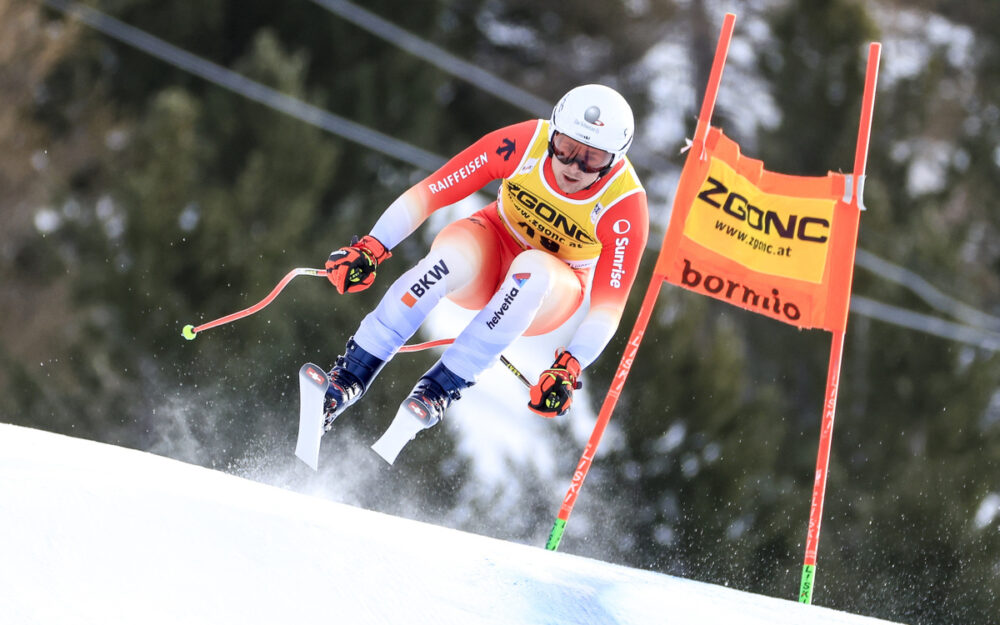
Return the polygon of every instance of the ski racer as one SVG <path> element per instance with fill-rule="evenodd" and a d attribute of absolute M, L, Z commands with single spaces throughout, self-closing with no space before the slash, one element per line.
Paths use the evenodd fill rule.
<path fill-rule="evenodd" d="M 389 359 L 409 339 L 444 296 L 477 314 L 418 382 L 400 407 L 419 419 L 427 429 L 440 421 L 446 409 L 517 337 L 548 333 L 565 323 L 583 302 L 590 278 L 590 308 L 567 346 L 556 351 L 554 362 L 530 389 L 528 408 L 547 418 L 568 411 L 582 370 L 596 359 L 616 331 L 648 237 L 647 196 L 626 154 L 635 133 L 631 108 L 618 91 L 593 83 L 570 89 L 554 107 L 551 118 L 525 121 L 488 133 L 396 199 L 375 223 L 369 234 L 331 253 L 326 264 L 327 276 L 340 293 L 355 293 L 371 287 L 379 265 L 391 256 L 390 250 L 408 236 L 433 212 L 467 197 L 496 179 L 501 181 L 497 199 L 476 213 L 448 224 L 436 236 L 427 255 L 392 284 L 375 309 L 365 317 L 331 371 L 324 407 L 326 431 L 340 414 L 362 396 Z"/>

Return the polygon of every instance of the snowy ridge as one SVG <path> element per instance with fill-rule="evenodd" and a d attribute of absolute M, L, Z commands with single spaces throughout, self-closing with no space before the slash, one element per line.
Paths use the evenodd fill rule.
<path fill-rule="evenodd" d="M 146 453 L 0 423 L 0 613 L 5 624 L 161 623 L 430 624 L 576 624 L 729 623 L 778 625 L 796 623 L 858 625 L 883 621 L 756 595 L 438 527 L 334 503 Z"/>

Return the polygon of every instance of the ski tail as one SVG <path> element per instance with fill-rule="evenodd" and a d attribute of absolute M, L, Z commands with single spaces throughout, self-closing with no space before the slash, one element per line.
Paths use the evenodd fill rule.
<path fill-rule="evenodd" d="M 311 363 L 306 363 L 299 370 L 300 402 L 299 428 L 295 454 L 299 458 L 314 470 L 318 470 L 318 463 L 321 438 L 323 434 L 324 418 L 323 406 L 326 392 L 330 384 L 329 377 L 322 367 Z"/>

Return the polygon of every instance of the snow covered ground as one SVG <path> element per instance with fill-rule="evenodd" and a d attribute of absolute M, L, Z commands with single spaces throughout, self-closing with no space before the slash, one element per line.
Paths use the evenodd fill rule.
<path fill-rule="evenodd" d="M 885 622 L 785 600 L 774 599 L 442 528 L 334 503 L 146 453 L 0 423 L 0 622 L 5 624 L 228 623 L 421 624 L 624 624 L 628 623 L 857 624 Z"/>

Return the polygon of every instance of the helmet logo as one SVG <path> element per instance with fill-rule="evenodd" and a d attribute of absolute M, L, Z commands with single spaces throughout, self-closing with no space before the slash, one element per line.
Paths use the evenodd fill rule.
<path fill-rule="evenodd" d="M 600 119 L 601 111 L 599 107 L 595 106 L 591 106 L 584 112 L 584 117 L 585 121 L 597 126 L 603 126 L 604 124 Z"/>

